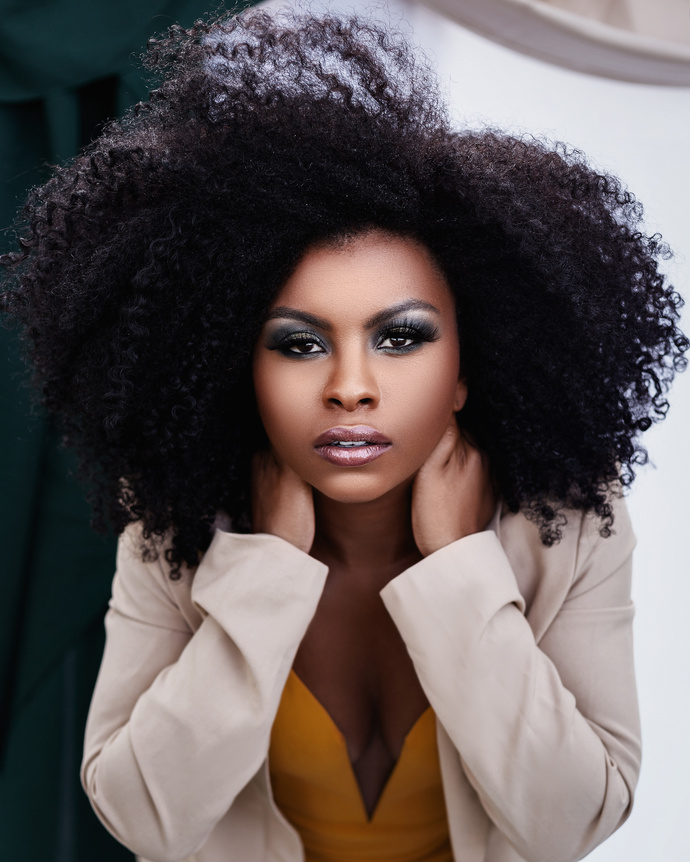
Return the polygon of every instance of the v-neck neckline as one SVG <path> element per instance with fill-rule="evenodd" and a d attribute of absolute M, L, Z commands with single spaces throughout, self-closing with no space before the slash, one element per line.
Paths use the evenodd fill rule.
<path fill-rule="evenodd" d="M 427 706 L 417 718 L 405 735 L 398 757 L 396 758 L 371 811 L 371 815 L 369 815 L 362 791 L 349 751 L 345 735 L 326 708 L 292 668 L 290 674 L 311 700 L 326 717 L 330 725 L 336 732 L 342 743 L 342 746 L 359 803 L 367 823 L 372 823 L 381 806 L 382 801 L 399 766 L 409 737 L 420 724 L 425 715 L 431 711 L 431 705 Z"/>

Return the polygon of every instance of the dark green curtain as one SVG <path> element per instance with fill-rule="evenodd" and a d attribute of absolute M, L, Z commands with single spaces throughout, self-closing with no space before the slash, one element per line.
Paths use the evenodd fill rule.
<path fill-rule="evenodd" d="M 0 858 L 13 862 L 112 862 L 134 858 L 99 825 L 80 786 L 78 774 L 86 715 L 103 647 L 103 618 L 110 592 L 115 540 L 98 536 L 89 529 L 89 509 L 73 476 L 74 458 L 59 446 L 59 432 L 31 397 L 15 334 L 0 326 L 0 529 L 2 601 L 0 605 Z M 70 157 L 96 133 L 101 124 L 147 94 L 137 61 L 148 37 L 176 21 L 186 25 L 209 10 L 206 2 L 185 0 L 0 0 L 0 253 L 14 246 L 11 224 L 27 190 L 49 176 L 50 166 Z"/>

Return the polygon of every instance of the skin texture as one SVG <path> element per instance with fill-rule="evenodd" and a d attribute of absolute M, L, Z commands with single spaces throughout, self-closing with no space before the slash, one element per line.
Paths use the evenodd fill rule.
<path fill-rule="evenodd" d="M 496 504 L 485 458 L 459 432 L 454 414 L 464 406 L 468 390 L 460 372 L 455 306 L 450 290 L 427 250 L 416 241 L 378 231 L 359 235 L 338 246 L 318 246 L 307 251 L 273 303 L 255 349 L 253 367 L 257 405 L 272 448 L 254 461 L 253 516 L 256 530 L 280 536 L 329 565 L 328 581 L 314 618 L 298 652 L 294 668 L 343 732 L 366 807 L 371 814 L 411 727 L 428 704 L 403 643 L 378 594 L 388 581 L 425 555 L 486 525 Z M 314 441 L 331 427 L 371 426 L 391 440 L 389 449 L 368 464 L 353 467 L 329 463 L 315 451 Z M 403 315 L 408 325 L 432 323 L 433 340 L 419 340 L 400 329 L 400 313 L 372 326 L 371 319 L 405 303 L 417 305 Z M 314 327 L 294 319 L 295 312 L 321 318 L 322 326 Z"/>
<path fill-rule="evenodd" d="M 351 240 L 341 248 L 318 247 L 308 251 L 276 297 L 260 335 L 254 360 L 254 383 L 259 414 L 277 456 L 326 497 L 345 503 L 368 502 L 409 480 L 423 464 L 440 439 L 451 418 L 465 403 L 467 390 L 459 375 L 459 350 L 453 296 L 424 248 L 408 240 L 377 233 Z M 344 467 L 330 463 L 316 453 L 313 441 L 333 426 L 372 426 L 393 443 L 381 457 L 361 467 Z M 386 329 L 401 322 L 432 327 L 434 334 L 432 342 L 416 342 L 403 331 Z M 287 353 L 272 345 L 275 339 L 300 336 L 313 340 L 291 345 Z M 305 312 L 321 319 L 325 327 L 314 327 L 288 317 L 293 313 Z M 416 302 L 431 306 L 395 313 L 394 309 Z M 371 327 L 368 322 L 382 312 L 389 317 Z"/>

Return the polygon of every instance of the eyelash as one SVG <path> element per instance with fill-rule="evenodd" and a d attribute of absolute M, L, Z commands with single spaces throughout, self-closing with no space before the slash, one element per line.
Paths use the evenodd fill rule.
<path fill-rule="evenodd" d="M 401 354 L 415 350 L 421 343 L 437 341 L 439 329 L 430 322 L 402 320 L 389 323 L 378 333 L 376 341 L 377 349 L 393 354 Z M 290 332 L 281 338 L 277 332 L 278 338 L 274 344 L 269 346 L 270 349 L 278 350 L 284 355 L 292 358 L 319 355 L 325 351 L 325 345 L 312 331 Z M 383 347 L 382 343 L 390 339 L 406 340 L 413 343 L 398 346 Z M 323 349 L 301 353 L 294 348 L 305 347 L 315 345 Z"/>
<path fill-rule="evenodd" d="M 317 351 L 305 353 L 301 353 L 297 350 L 292 350 L 293 347 L 302 347 L 310 345 L 315 345 L 323 347 L 321 340 L 316 337 L 313 332 L 293 332 L 280 339 L 280 340 L 272 349 L 277 349 L 284 355 L 291 357 L 300 356 L 307 356 L 314 355 L 323 351 Z"/>
<path fill-rule="evenodd" d="M 379 334 L 377 341 L 377 347 L 387 352 L 404 353 L 414 350 L 421 344 L 436 341 L 438 337 L 438 328 L 429 321 L 410 321 L 404 320 L 391 322 Z M 390 339 L 397 339 L 412 340 L 411 344 L 403 346 L 385 348 L 381 347 L 382 342 Z"/>

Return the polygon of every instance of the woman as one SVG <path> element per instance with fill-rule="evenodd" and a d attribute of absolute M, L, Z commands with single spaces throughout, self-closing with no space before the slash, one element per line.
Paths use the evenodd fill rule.
<path fill-rule="evenodd" d="M 395 36 L 356 19 L 276 18 L 256 12 L 171 33 L 151 46 L 147 62 L 166 77 L 147 102 L 33 194 L 21 251 L 3 261 L 10 274 L 3 305 L 24 324 L 47 405 L 61 415 L 68 443 L 78 446 L 97 517 L 122 531 L 103 662 L 87 729 L 82 780 L 97 813 L 114 835 L 148 860 L 339 860 L 575 860 L 606 838 L 628 816 L 640 761 L 631 647 L 630 558 L 634 542 L 620 494 L 645 456 L 638 434 L 666 413 L 665 392 L 689 344 L 677 327 L 680 300 L 656 268 L 665 246 L 639 232 L 640 208 L 616 180 L 591 172 L 579 154 L 495 133 L 453 133 L 429 77 Z"/>

